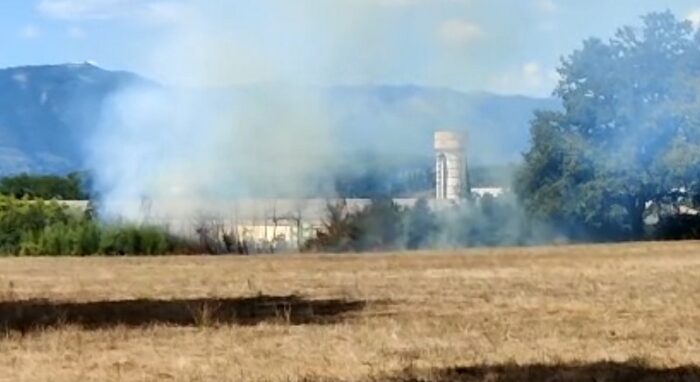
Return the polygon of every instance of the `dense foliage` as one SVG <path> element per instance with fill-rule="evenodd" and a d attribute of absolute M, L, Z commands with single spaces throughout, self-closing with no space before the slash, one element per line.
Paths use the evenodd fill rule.
<path fill-rule="evenodd" d="M 532 146 L 525 156 L 525 164 L 519 174 L 516 189 L 524 204 L 526 211 L 534 217 L 551 221 L 570 237 L 588 240 L 628 240 L 660 235 L 663 229 L 646 226 L 644 221 L 667 221 L 678 215 L 680 206 L 694 207 L 700 193 L 700 60 L 700 36 L 688 21 L 679 21 L 669 12 L 645 15 L 642 28 L 624 27 L 608 42 L 595 39 L 585 41 L 582 48 L 565 59 L 559 71 L 561 79 L 554 93 L 563 101 L 563 112 L 540 112 L 535 117 L 531 128 Z"/>
<path fill-rule="evenodd" d="M 322 230 L 317 237 L 306 243 L 307 250 L 338 252 L 353 252 L 432 248 L 451 248 L 532 244 L 552 240 L 553 236 L 542 226 L 529 221 L 517 205 L 516 201 L 509 197 L 495 198 L 486 196 L 477 201 L 465 201 L 459 204 L 445 203 L 431 207 L 426 199 L 419 199 L 412 207 L 401 207 L 390 199 L 383 198 L 375 199 L 367 206 L 358 210 L 351 210 L 345 201 L 327 206 L 327 215 Z"/>
<path fill-rule="evenodd" d="M 84 256 L 97 254 L 110 255 L 121 255 L 125 254 L 142 255 L 164 254 L 175 249 L 175 242 L 164 230 L 155 227 L 128 225 L 107 225 L 96 222 L 89 215 L 79 211 L 73 210 L 54 201 L 46 202 L 41 200 L 17 199 L 12 197 L 0 196 L 0 255 L 42 255 L 57 256 L 61 255 Z"/>
<path fill-rule="evenodd" d="M 89 196 L 86 190 L 86 178 L 84 174 L 76 173 L 71 173 L 66 176 L 48 175 L 36 175 L 22 174 L 14 176 L 10 176 L 0 179 L 0 194 L 17 198 L 31 197 L 30 198 L 72 200 L 87 200 Z"/>

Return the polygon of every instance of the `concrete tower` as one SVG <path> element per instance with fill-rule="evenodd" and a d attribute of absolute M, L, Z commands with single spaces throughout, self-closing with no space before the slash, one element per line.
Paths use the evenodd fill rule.
<path fill-rule="evenodd" d="M 459 133 L 447 131 L 436 131 L 434 137 L 434 145 L 436 153 L 436 199 L 441 200 L 460 200 L 468 197 L 470 190 L 467 173 L 467 166 L 464 147 L 464 137 Z"/>

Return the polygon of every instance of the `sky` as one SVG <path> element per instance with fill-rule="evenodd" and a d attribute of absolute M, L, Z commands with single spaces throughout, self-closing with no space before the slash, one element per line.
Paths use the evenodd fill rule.
<path fill-rule="evenodd" d="M 639 17 L 647 12 L 668 10 L 700 26 L 700 3 L 693 0 L 255 0 L 1 0 L 0 5 L 0 67 L 90 61 L 108 69 L 133 71 L 163 83 L 181 86 L 207 87 L 257 83 L 287 83 L 297 85 L 319 85 L 410 84 L 452 88 L 457 90 L 547 96 L 557 81 L 556 69 L 561 58 L 579 47 L 584 39 L 592 36 L 609 38 L 619 26 L 639 24 Z"/>

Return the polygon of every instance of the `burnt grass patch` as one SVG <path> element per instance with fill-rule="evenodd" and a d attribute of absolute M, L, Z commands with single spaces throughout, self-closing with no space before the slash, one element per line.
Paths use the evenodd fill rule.
<path fill-rule="evenodd" d="M 369 378 L 367 382 L 536 382 L 675 382 L 693 382 L 700 381 L 700 365 L 690 365 L 671 368 L 661 368 L 650 366 L 642 360 L 632 360 L 627 362 L 606 362 L 563 364 L 540 364 L 520 365 L 514 364 L 473 366 L 444 369 L 416 370 L 410 368 L 396 374 Z"/>
<path fill-rule="evenodd" d="M 314 324 L 332 324 L 348 319 L 351 313 L 364 310 L 367 305 L 367 301 L 341 299 L 305 299 L 296 295 L 284 296 L 273 296 L 261 295 L 247 298 L 209 298 L 164 300 L 148 299 L 84 302 L 60 302 L 38 299 L 34 300 L 0 301 L 0 330 L 7 332 L 17 331 L 24 333 L 47 328 L 74 325 L 87 329 L 97 329 L 117 326 L 140 327 L 159 324 L 178 326 L 253 325 L 264 322 L 273 322 L 293 325 Z"/>

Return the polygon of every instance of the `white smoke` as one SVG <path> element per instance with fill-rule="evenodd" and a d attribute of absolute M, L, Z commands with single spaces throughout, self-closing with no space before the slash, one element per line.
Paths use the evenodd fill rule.
<path fill-rule="evenodd" d="M 441 76 L 459 78 L 464 68 L 453 74 L 438 69 L 446 67 L 418 42 L 406 36 L 405 17 L 426 1 L 379 1 L 373 0 L 301 1 L 264 0 L 253 2 L 213 0 L 205 2 L 185 2 L 174 12 L 170 12 L 166 32 L 147 57 L 134 57 L 135 61 L 147 63 L 147 72 L 165 86 L 138 85 L 123 89 L 105 104 L 102 121 L 96 133 L 89 141 L 90 152 L 89 161 L 95 173 L 95 190 L 100 196 L 103 213 L 133 219 L 141 218 L 140 200 L 174 201 L 179 213 L 186 215 L 201 212 L 211 199 L 229 199 L 235 197 L 304 196 L 325 185 L 326 191 L 333 186 L 322 177 L 345 164 L 336 162 L 343 145 L 334 135 L 333 117 L 328 114 L 327 95 L 321 84 L 371 84 L 379 80 L 407 80 L 405 76 L 439 72 Z M 412 136 L 424 139 L 428 148 L 433 128 L 453 124 L 436 116 L 435 126 L 415 127 L 413 121 L 386 122 L 395 127 L 397 140 L 380 144 L 407 150 L 412 146 L 399 142 Z M 371 118 L 393 118 L 379 108 Z M 431 40 L 435 33 L 424 33 Z"/>
<path fill-rule="evenodd" d="M 179 23 L 168 37 L 145 60 L 171 85 L 161 86 L 138 84 L 123 89 L 105 103 L 100 126 L 89 142 L 89 162 L 95 173 L 95 188 L 100 197 L 102 211 L 106 216 L 133 219 L 142 218 L 141 200 L 152 200 L 178 209 L 167 213 L 184 216 L 205 213 L 210 201 L 244 197 L 286 196 L 300 197 L 317 188 L 322 180 L 314 177 L 329 172 L 333 165 L 334 146 L 330 136 L 330 123 L 324 112 L 323 97 L 315 87 L 300 87 L 287 84 L 302 79 L 293 72 L 306 63 L 305 59 L 286 61 L 275 60 L 283 49 L 290 58 L 296 47 L 286 45 L 299 42 L 299 34 L 277 35 L 271 40 L 261 35 L 259 46 L 245 45 L 240 35 L 252 31 L 245 26 L 227 25 L 223 16 L 214 14 L 216 10 L 231 12 L 237 8 L 213 4 L 191 8 L 187 19 Z M 294 25 L 292 20 L 274 19 L 287 25 Z M 247 82 L 258 84 L 248 88 L 239 85 Z M 263 25 L 253 28 L 261 33 L 266 29 Z M 275 84 L 261 86 L 261 82 Z M 319 64 L 308 60 L 308 65 Z"/>
<path fill-rule="evenodd" d="M 206 201 L 227 199 L 243 196 L 302 196 L 310 190 L 310 177 L 326 172 L 332 162 L 332 147 L 320 102 L 307 92 L 295 91 L 289 94 L 277 89 L 270 91 L 259 90 L 257 95 L 247 95 L 244 100 L 223 96 L 217 99 L 211 92 L 178 92 L 157 88 L 133 87 L 119 93 L 105 105 L 104 120 L 92 142 L 92 164 L 96 169 L 95 186 L 100 193 L 103 211 L 108 215 L 139 219 L 141 212 L 138 202 L 145 199 L 160 201 L 178 201 L 179 214 L 186 215 L 204 212 Z"/>

